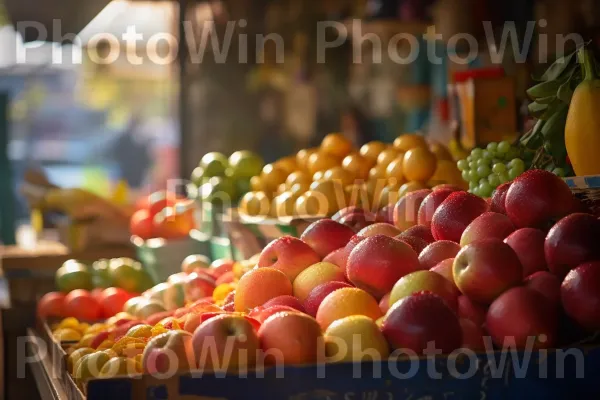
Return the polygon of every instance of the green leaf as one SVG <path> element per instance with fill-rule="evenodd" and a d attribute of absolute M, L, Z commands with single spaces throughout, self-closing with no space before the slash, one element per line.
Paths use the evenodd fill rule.
<path fill-rule="evenodd" d="M 552 81 L 558 79 L 565 71 L 574 60 L 577 53 L 577 50 L 569 54 L 559 58 L 548 68 L 542 76 L 542 81 Z"/>
<path fill-rule="evenodd" d="M 536 99 L 543 98 L 551 96 L 555 96 L 557 91 L 561 84 L 558 80 L 548 81 L 542 82 L 531 87 L 526 91 L 527 95 L 532 99 Z"/>
<path fill-rule="evenodd" d="M 549 105 L 545 104 L 541 104 L 534 101 L 528 105 L 528 110 L 530 114 L 531 115 L 536 118 L 538 118 L 546 112 L 549 106 Z"/>

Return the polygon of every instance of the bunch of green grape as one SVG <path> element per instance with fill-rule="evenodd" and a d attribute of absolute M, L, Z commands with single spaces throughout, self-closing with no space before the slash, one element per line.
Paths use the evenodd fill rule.
<path fill-rule="evenodd" d="M 474 148 L 466 159 L 457 161 L 457 167 L 461 171 L 463 179 L 469 183 L 469 192 L 482 197 L 490 197 L 495 189 L 503 183 L 511 181 L 524 172 L 527 168 L 526 163 L 521 157 L 521 152 L 519 148 L 511 145 L 508 141 L 504 141 L 497 143 L 493 142 L 488 144 L 485 149 L 479 148 Z"/>

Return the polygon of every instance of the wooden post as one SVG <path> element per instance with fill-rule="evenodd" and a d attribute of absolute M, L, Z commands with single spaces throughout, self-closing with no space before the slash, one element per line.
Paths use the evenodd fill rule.
<path fill-rule="evenodd" d="M 9 128 L 8 118 L 9 98 L 8 93 L 0 93 L 0 239 L 3 245 L 13 245 L 16 243 L 15 234 L 15 227 L 14 192 L 12 170 L 8 156 Z"/>

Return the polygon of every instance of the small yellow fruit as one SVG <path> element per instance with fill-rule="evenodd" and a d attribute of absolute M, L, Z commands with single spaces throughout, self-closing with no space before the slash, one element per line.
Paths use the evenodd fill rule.
<path fill-rule="evenodd" d="M 434 154 L 430 152 L 427 148 L 421 147 L 417 147 L 409 150 L 405 153 L 402 166 L 404 175 L 405 178 L 410 181 L 420 181 L 424 182 L 430 179 L 436 171 L 437 164 L 437 160 Z"/>
<path fill-rule="evenodd" d="M 399 181 L 403 181 L 404 179 L 403 168 L 403 158 L 396 158 L 396 159 L 389 163 L 388 167 L 386 169 L 386 174 L 388 178 L 394 178 Z"/>
<path fill-rule="evenodd" d="M 296 156 L 296 163 L 299 169 L 303 170 L 304 171 L 308 170 L 308 160 L 310 156 L 318 150 L 317 148 L 312 148 L 310 149 L 303 149 L 298 152 Z"/>
<path fill-rule="evenodd" d="M 288 176 L 285 182 L 288 190 L 292 188 L 295 184 L 299 183 L 303 183 L 309 185 L 312 181 L 309 175 L 302 171 L 295 171 Z"/>
<path fill-rule="evenodd" d="M 63 319 L 58 325 L 56 329 L 67 328 L 75 329 L 77 330 L 80 323 L 79 322 L 76 318 L 72 317 L 68 317 L 68 318 Z"/>
<path fill-rule="evenodd" d="M 350 154 L 343 159 L 342 163 L 342 167 L 354 175 L 356 179 L 360 179 L 364 180 L 368 178 L 370 169 L 375 165 L 372 161 L 367 159 L 359 154 Z"/>
<path fill-rule="evenodd" d="M 135 338 L 149 338 L 151 335 L 151 331 L 152 327 L 153 326 L 141 324 L 143 325 L 138 325 L 134 326 L 128 330 L 125 336 Z"/>
<path fill-rule="evenodd" d="M 323 140 L 321 144 L 321 150 L 326 153 L 330 154 L 338 158 L 342 158 L 349 154 L 352 150 L 352 142 L 348 139 L 341 133 L 331 133 L 326 136 Z"/>
<path fill-rule="evenodd" d="M 344 187 L 353 183 L 355 176 L 349 171 L 345 169 L 340 166 L 336 166 L 325 171 L 323 178 L 327 180 L 339 181 Z"/>
<path fill-rule="evenodd" d="M 242 198 L 239 205 L 239 208 L 241 212 L 249 216 L 264 216 L 268 215 L 271 207 L 271 203 L 269 198 L 265 192 L 247 192 Z"/>
<path fill-rule="evenodd" d="M 379 141 L 372 141 L 363 145 L 360 149 L 360 154 L 367 159 L 372 161 L 374 163 L 376 162 L 379 155 L 382 152 L 387 148 L 387 145 Z"/>
<path fill-rule="evenodd" d="M 53 337 L 60 342 L 76 342 L 80 341 L 82 337 L 80 332 L 72 328 L 59 328 L 53 333 Z"/>
<path fill-rule="evenodd" d="M 378 157 L 377 160 L 377 164 L 383 168 L 385 169 L 393 160 L 404 155 L 402 154 L 405 154 L 392 147 L 388 147 L 388 148 L 381 152 Z"/>
<path fill-rule="evenodd" d="M 87 347 L 83 347 L 78 349 L 71 353 L 67 359 L 67 369 L 70 374 L 73 374 L 74 368 L 74 367 L 78 362 L 81 359 L 86 355 L 90 354 L 95 352 L 95 350 L 91 348 Z"/>
<path fill-rule="evenodd" d="M 415 181 L 411 181 L 402 185 L 399 190 L 399 197 L 401 198 L 404 196 L 408 193 L 423 189 L 428 189 L 427 185 L 422 182 Z"/>
<path fill-rule="evenodd" d="M 321 152 L 318 152 L 311 154 L 308 160 L 307 167 L 309 173 L 313 175 L 321 170 L 323 172 L 340 164 L 340 160 L 338 157 L 329 153 Z"/>
<path fill-rule="evenodd" d="M 393 145 L 395 148 L 402 152 L 406 152 L 412 149 L 420 147 L 427 148 L 427 143 L 423 137 L 415 134 L 403 134 L 395 139 Z"/>

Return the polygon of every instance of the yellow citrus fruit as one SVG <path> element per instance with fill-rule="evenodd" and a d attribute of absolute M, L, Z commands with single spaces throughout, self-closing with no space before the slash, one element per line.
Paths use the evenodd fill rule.
<path fill-rule="evenodd" d="M 428 187 L 425 183 L 417 181 L 411 181 L 401 185 L 401 186 L 399 190 L 399 197 L 402 197 L 408 193 L 423 189 L 427 189 Z"/>
<path fill-rule="evenodd" d="M 263 169 L 260 177 L 262 183 L 267 191 L 271 192 L 275 192 L 280 184 L 285 182 L 287 177 L 287 173 L 282 169 L 271 164 L 267 164 Z"/>
<path fill-rule="evenodd" d="M 114 358 L 119 356 L 114 350 L 110 349 L 107 349 L 102 351 L 107 354 L 110 358 Z"/>
<path fill-rule="evenodd" d="M 308 160 L 310 156 L 318 150 L 317 148 L 313 148 L 309 149 L 303 149 L 298 152 L 296 156 L 296 163 L 298 168 L 302 170 L 308 170 Z"/>
<path fill-rule="evenodd" d="M 392 147 L 388 147 L 380 153 L 377 159 L 377 164 L 383 168 L 387 168 L 388 164 L 395 159 L 404 154 Z"/>
<path fill-rule="evenodd" d="M 82 348 L 85 347 L 89 347 L 94 338 L 96 337 L 97 333 L 86 333 L 81 339 L 78 343 L 78 347 Z"/>
<path fill-rule="evenodd" d="M 287 178 L 285 183 L 288 189 L 291 189 L 295 184 L 299 183 L 303 183 L 310 184 L 312 181 L 310 176 L 304 172 L 302 171 L 295 171 L 290 174 Z"/>
<path fill-rule="evenodd" d="M 121 357 L 112 358 L 107 362 L 105 363 L 100 371 L 100 377 L 106 377 L 127 376 L 136 374 L 141 372 L 138 365 L 133 358 Z"/>
<path fill-rule="evenodd" d="M 465 183 L 462 177 L 460 172 L 453 161 L 443 159 L 438 161 L 436 170 L 434 174 L 430 180 L 438 183 L 445 183 L 452 184 L 456 185 L 460 187 Z"/>
<path fill-rule="evenodd" d="M 108 325 L 103 323 L 95 323 L 88 328 L 87 333 L 97 333 L 101 331 L 106 330 L 108 327 Z"/>
<path fill-rule="evenodd" d="M 77 342 L 81 340 L 82 336 L 80 332 L 72 328 L 60 328 L 53 332 L 53 336 L 57 341 L 62 342 Z"/>
<path fill-rule="evenodd" d="M 347 186 L 345 189 L 345 193 L 348 205 L 349 206 L 355 206 L 367 209 L 369 209 L 370 204 L 369 195 L 366 184 L 362 183 L 358 183 Z"/>
<path fill-rule="evenodd" d="M 284 192 L 278 196 L 273 200 L 273 204 L 272 209 L 274 212 L 274 216 L 279 217 L 284 217 L 293 216 L 296 201 L 297 197 L 290 192 Z"/>
<path fill-rule="evenodd" d="M 229 293 L 231 293 L 234 289 L 235 291 L 235 286 L 230 283 L 222 283 L 215 288 L 213 292 L 213 300 L 217 303 L 222 303 Z"/>
<path fill-rule="evenodd" d="M 354 180 L 353 174 L 349 171 L 345 169 L 340 166 L 336 166 L 325 171 L 323 178 L 327 180 L 331 180 L 340 182 L 344 186 L 351 184 Z"/>
<path fill-rule="evenodd" d="M 371 168 L 369 172 L 369 180 L 386 179 L 387 177 L 386 168 L 387 167 L 381 164 L 378 164 Z"/>
<path fill-rule="evenodd" d="M 82 347 L 72 352 L 67 359 L 67 369 L 70 374 L 73 374 L 74 368 L 74 367 L 80 359 L 87 355 L 95 352 L 95 350 L 91 348 L 87 347 Z"/>
<path fill-rule="evenodd" d="M 298 197 L 295 204 L 295 211 L 294 215 L 296 216 L 312 218 L 326 216 L 330 214 L 330 206 L 325 195 L 320 192 L 310 190 Z"/>
<path fill-rule="evenodd" d="M 260 177 L 261 176 L 255 176 L 250 179 L 250 186 L 252 191 L 263 191 L 267 190 Z"/>
<path fill-rule="evenodd" d="M 397 149 L 402 152 L 406 152 L 412 149 L 420 147 L 427 148 L 427 143 L 423 137 L 415 134 L 403 134 L 395 139 L 393 146 Z"/>
<path fill-rule="evenodd" d="M 430 151 L 435 155 L 438 160 L 448 160 L 453 162 L 454 161 L 452 156 L 450 152 L 447 147 L 442 144 L 438 142 L 432 142 L 429 147 Z"/>
<path fill-rule="evenodd" d="M 326 136 L 323 140 L 321 144 L 321 150 L 326 153 L 330 154 L 338 158 L 342 158 L 349 154 L 352 150 L 352 144 L 350 140 L 340 133 L 331 133 Z"/>
<path fill-rule="evenodd" d="M 321 151 L 322 152 L 317 152 L 310 155 L 307 165 L 307 168 L 310 174 L 314 175 L 316 173 L 320 171 L 325 171 L 335 166 L 339 165 L 340 158 L 330 153 L 325 152 Z"/>
<path fill-rule="evenodd" d="M 75 329 L 77 330 L 79 325 L 79 321 L 75 318 L 73 317 L 69 317 L 64 319 L 58 324 L 58 325 L 56 329 L 67 328 Z"/>
<path fill-rule="evenodd" d="M 149 338 L 151 335 L 151 330 L 152 326 L 143 324 L 141 325 L 137 325 L 129 329 L 126 334 L 127 337 L 136 338 Z"/>
<path fill-rule="evenodd" d="M 360 149 L 359 153 L 364 157 L 374 163 L 376 162 L 379 155 L 382 152 L 387 148 L 387 145 L 379 141 L 372 141 L 363 145 Z"/>
<path fill-rule="evenodd" d="M 314 182 L 322 180 L 324 177 L 325 171 L 318 171 L 314 173 L 312 180 Z"/>
<path fill-rule="evenodd" d="M 403 181 L 404 179 L 403 168 L 403 158 L 396 158 L 396 159 L 389 163 L 388 167 L 386 169 L 386 174 L 388 178 L 394 178 L 398 180 L 399 181 Z"/>
<path fill-rule="evenodd" d="M 343 168 L 347 170 L 353 174 L 356 179 L 360 179 L 364 180 L 368 178 L 370 170 L 374 163 L 359 154 L 350 154 L 344 158 L 342 164 Z"/>
<path fill-rule="evenodd" d="M 417 147 L 409 150 L 405 153 L 403 163 L 402 165 L 405 178 L 409 181 L 422 181 L 424 182 L 430 179 L 436 171 L 437 164 L 437 160 L 434 154 L 430 152 L 427 148 L 421 147 Z"/>
<path fill-rule="evenodd" d="M 107 339 L 108 340 L 104 340 L 97 348 L 97 350 L 104 350 L 111 349 L 114 345 L 115 344 L 113 340 Z"/>
<path fill-rule="evenodd" d="M 268 215 L 271 205 L 270 201 L 267 195 L 263 192 L 249 192 L 244 195 L 240 201 L 239 207 L 241 211 L 247 215 L 252 216 L 261 216 Z"/>
<path fill-rule="evenodd" d="M 379 196 L 379 200 L 378 204 L 380 208 L 390 204 L 395 204 L 400 198 L 399 194 L 399 190 L 401 185 L 397 182 L 392 184 L 388 184 L 382 188 Z"/>
<path fill-rule="evenodd" d="M 293 185 L 290 189 L 290 193 L 291 193 L 296 197 L 297 197 L 302 194 L 309 190 L 310 190 L 310 183 L 312 182 L 307 183 L 303 182 L 301 183 L 297 183 Z"/>
<path fill-rule="evenodd" d="M 83 335 L 87 332 L 90 326 L 88 323 L 79 323 L 79 324 L 75 329 L 81 333 Z"/>
<path fill-rule="evenodd" d="M 289 156 L 281 159 L 272 164 L 276 167 L 284 170 L 287 176 L 297 170 L 297 164 L 296 157 L 294 156 Z"/>

